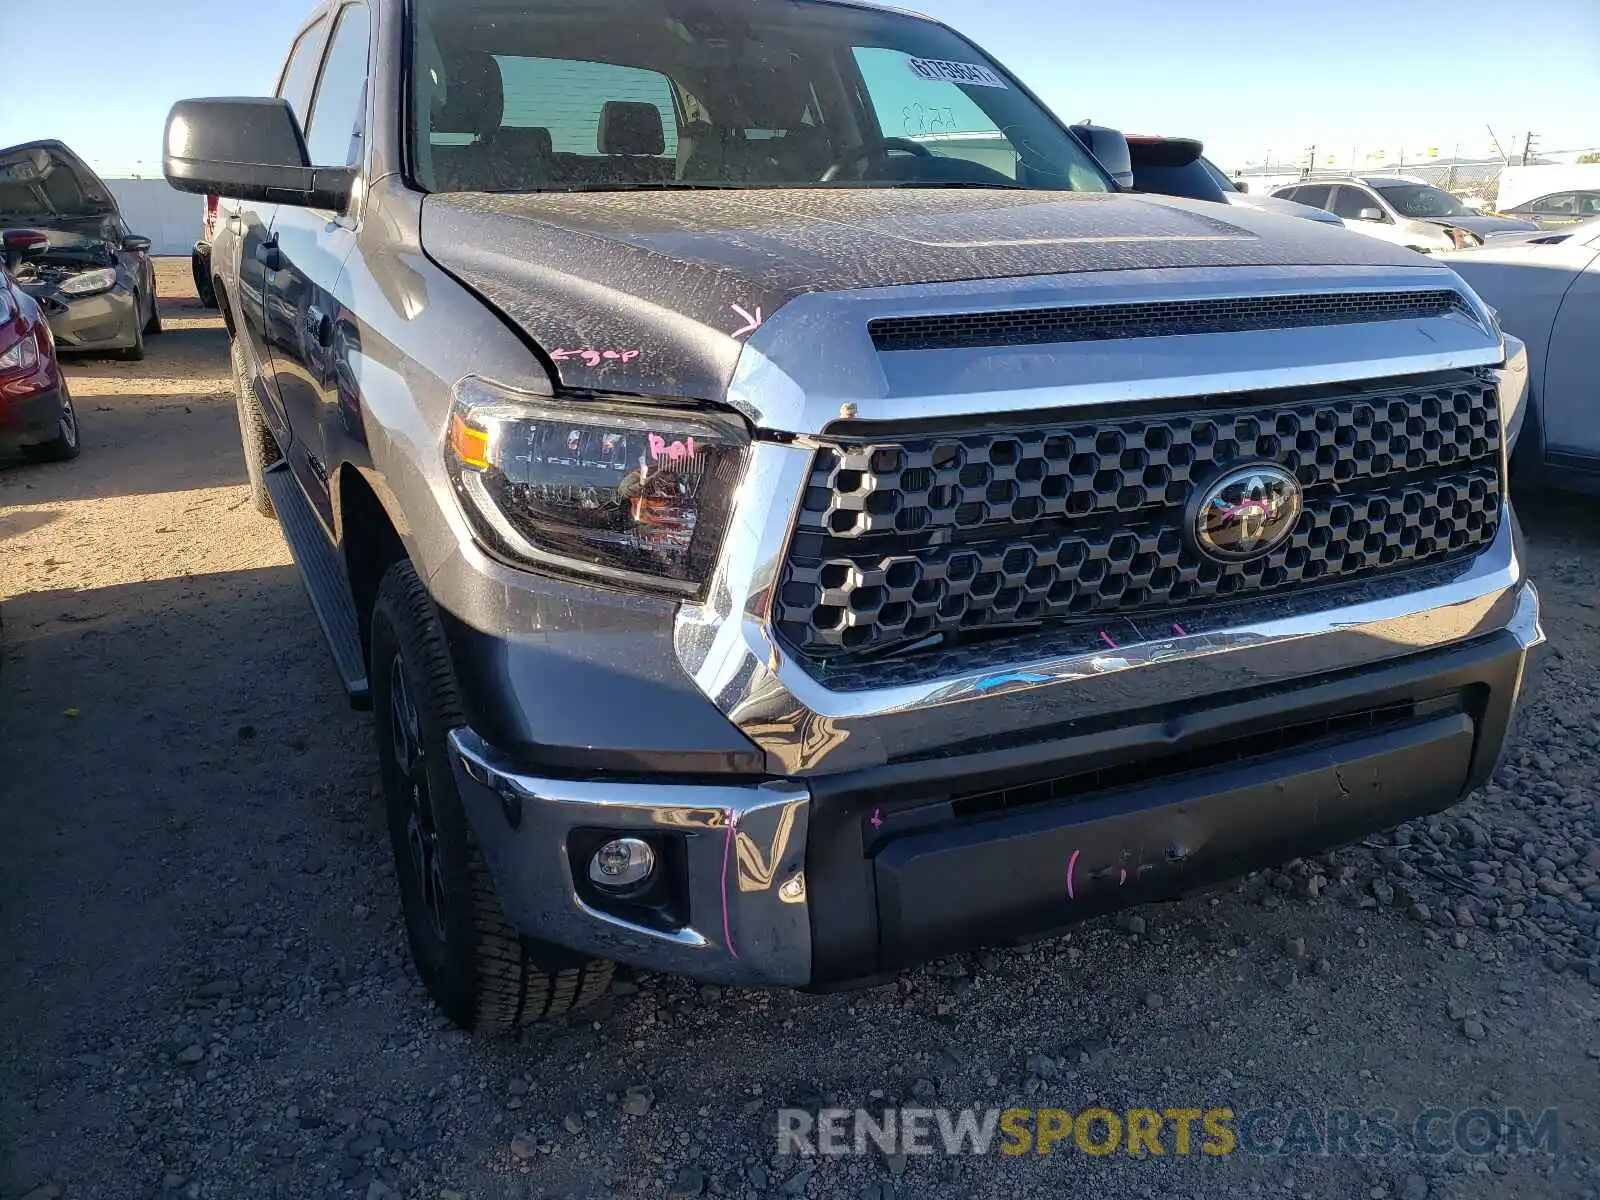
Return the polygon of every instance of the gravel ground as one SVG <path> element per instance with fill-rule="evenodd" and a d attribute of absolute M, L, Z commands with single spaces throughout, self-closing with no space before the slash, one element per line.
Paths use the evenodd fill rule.
<path fill-rule="evenodd" d="M 71 368 L 86 450 L 69 466 L 0 465 L 0 593 L 7 636 L 0 682 L 0 1197 L 640 1197 L 682 1196 L 941 1197 L 1595 1197 L 1600 1191 L 1600 634 L 1595 606 L 1600 536 L 1590 505 L 1533 498 L 1521 505 L 1556 652 L 1494 784 L 1441 817 L 1216 893 L 1084 925 L 1063 939 L 938 963 L 869 992 L 818 997 L 701 987 L 676 979 L 631 975 L 601 1007 L 510 1041 L 472 1042 L 447 1027 L 420 991 L 407 963 L 378 805 L 368 719 L 347 711 L 277 529 L 248 510 L 220 322 L 194 305 L 183 260 L 161 263 L 167 329 L 142 365 L 81 362 Z M 1151 1154 L 796 1158 L 776 1155 L 776 1109 L 786 1104 L 879 1108 L 897 1102 L 947 1106 L 1397 1109 L 1404 1125 L 1422 1107 L 1560 1110 L 1557 1153 L 1426 1154 L 1404 1135 L 1390 1155 L 1313 1154 L 1299 1138 L 1274 1155 Z"/>

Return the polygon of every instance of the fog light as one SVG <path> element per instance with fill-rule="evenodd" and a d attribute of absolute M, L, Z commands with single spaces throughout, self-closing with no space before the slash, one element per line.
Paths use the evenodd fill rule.
<path fill-rule="evenodd" d="M 606 842 L 594 853 L 589 866 L 589 876 L 594 883 L 610 890 L 624 890 L 636 887 L 647 881 L 655 869 L 655 853 L 645 841 L 635 838 L 621 838 Z"/>

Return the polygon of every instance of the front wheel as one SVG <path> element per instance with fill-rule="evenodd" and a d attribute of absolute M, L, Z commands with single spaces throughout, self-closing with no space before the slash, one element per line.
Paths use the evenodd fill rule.
<path fill-rule="evenodd" d="M 236 404 L 251 505 L 261 516 L 276 518 L 275 506 L 265 481 L 265 473 L 281 456 L 275 439 L 267 424 L 255 397 L 243 348 L 237 338 L 229 345 L 235 385 Z"/>
<path fill-rule="evenodd" d="M 370 676 L 386 811 L 405 922 L 413 960 L 431 996 L 452 1022 L 469 1031 L 497 1033 L 580 1008 L 601 996 L 609 985 L 613 964 L 519 935 L 507 920 L 462 805 L 448 757 L 447 734 L 464 723 L 441 628 L 431 599 L 409 561 L 393 564 L 380 583 L 372 620 Z"/>
<path fill-rule="evenodd" d="M 132 345 L 117 352 L 117 357 L 124 361 L 141 361 L 146 357 L 145 340 L 145 333 L 146 321 L 137 302 L 133 325 L 133 334 L 134 340 Z"/>
<path fill-rule="evenodd" d="M 23 452 L 27 458 L 40 462 L 60 462 L 75 459 L 81 451 L 76 414 L 64 380 L 61 385 L 61 408 L 56 437 L 49 441 L 24 447 Z"/>

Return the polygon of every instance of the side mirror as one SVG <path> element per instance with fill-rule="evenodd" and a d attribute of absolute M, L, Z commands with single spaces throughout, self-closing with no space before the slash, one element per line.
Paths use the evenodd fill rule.
<path fill-rule="evenodd" d="M 1131 190 L 1135 184 L 1130 150 L 1126 137 L 1118 130 L 1095 125 L 1082 124 L 1069 127 L 1071 131 L 1122 189 Z"/>
<path fill-rule="evenodd" d="M 151 249 L 152 241 L 147 237 L 136 235 L 129 235 L 122 240 L 122 250 L 133 253 L 146 253 Z"/>
<path fill-rule="evenodd" d="M 1231 181 L 1232 185 L 1237 192 L 1241 194 L 1248 194 L 1249 190 L 1249 185 L 1244 181 L 1236 179 Z"/>
<path fill-rule="evenodd" d="M 312 167 L 299 124 L 286 100 L 271 98 L 214 98 L 177 101 L 169 114 L 165 131 L 163 169 L 168 183 L 178 191 L 216 195 L 250 201 L 342 211 L 348 206 L 355 174 L 349 169 Z"/>
<path fill-rule="evenodd" d="M 1384 213 L 1381 209 L 1374 207 L 1367 207 L 1359 210 L 1357 215 L 1357 219 L 1365 221 L 1380 222 L 1385 220 Z"/>

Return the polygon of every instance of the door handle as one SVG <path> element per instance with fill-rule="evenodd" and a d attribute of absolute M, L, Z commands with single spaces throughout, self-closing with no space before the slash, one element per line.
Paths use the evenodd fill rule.
<path fill-rule="evenodd" d="M 277 237 L 274 235 L 262 240 L 255 249 L 254 254 L 256 261 L 271 271 L 281 270 L 283 260 Z"/>

